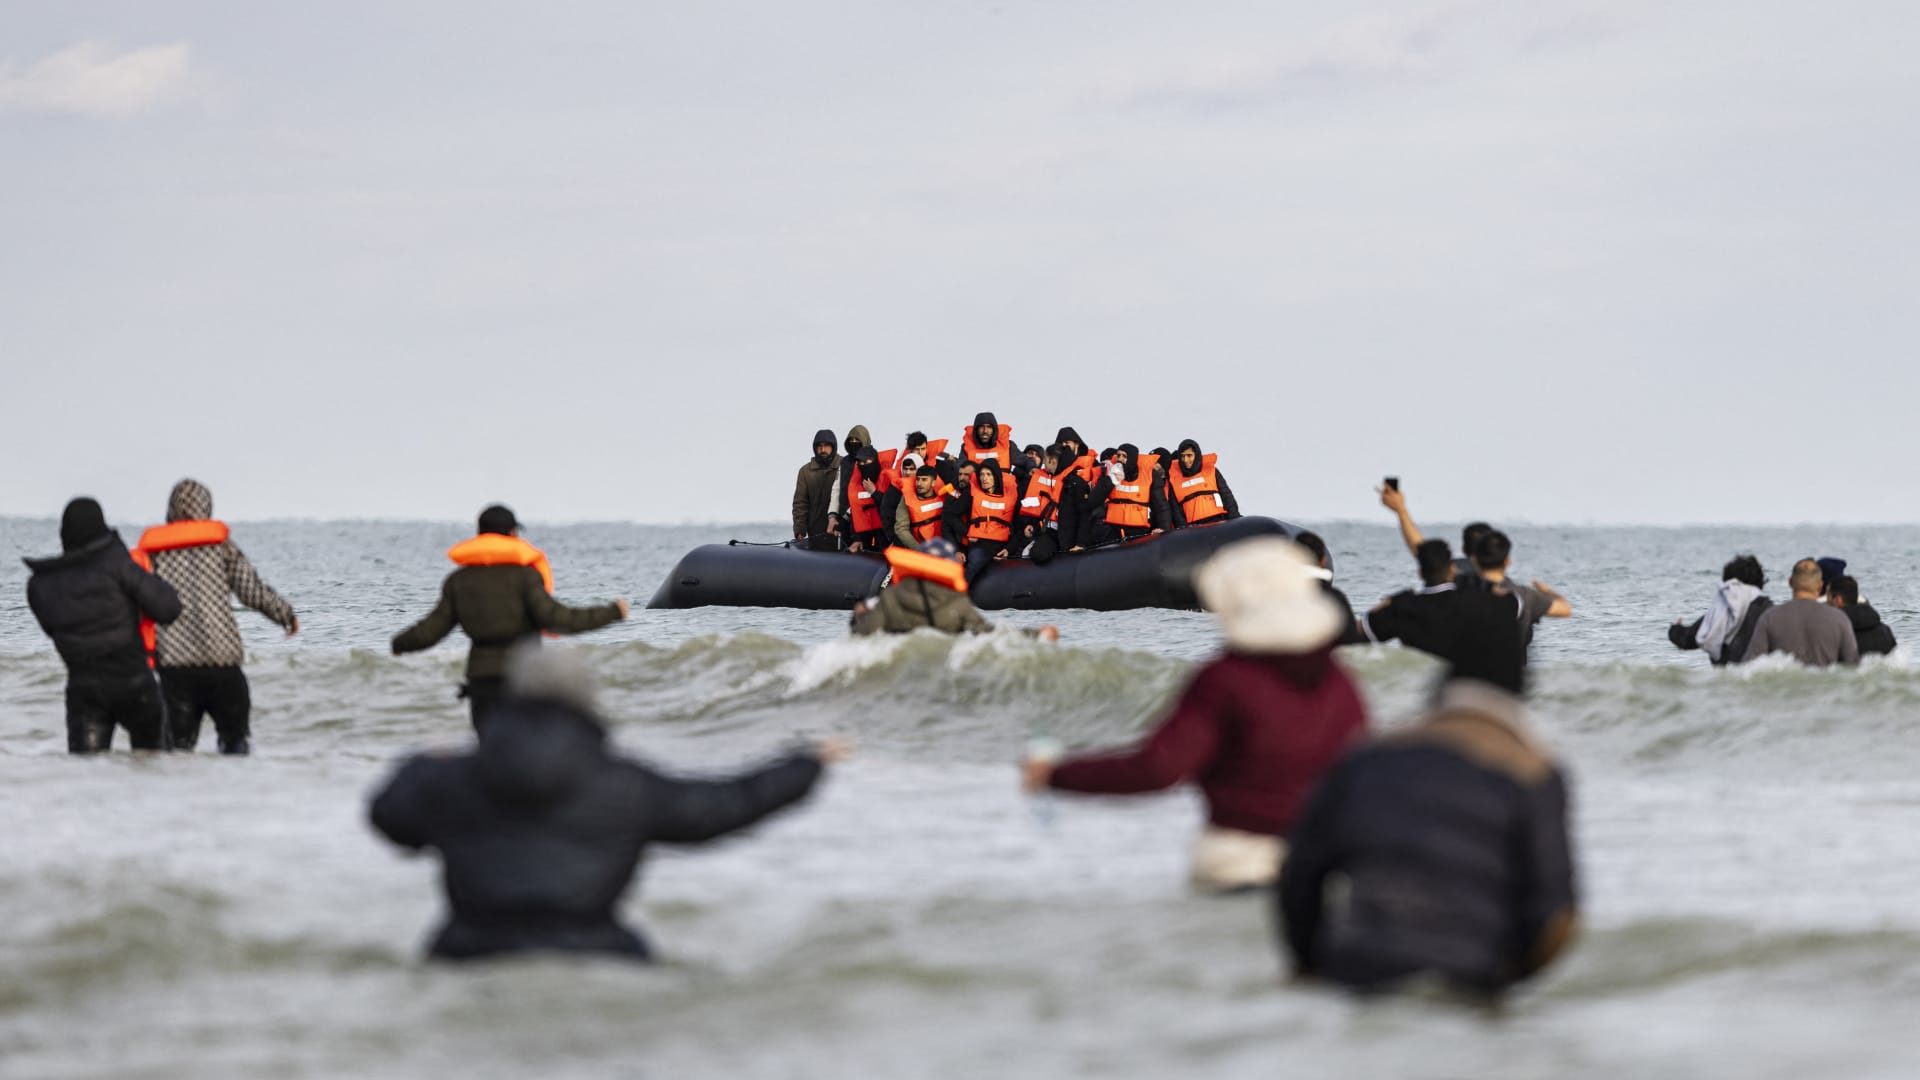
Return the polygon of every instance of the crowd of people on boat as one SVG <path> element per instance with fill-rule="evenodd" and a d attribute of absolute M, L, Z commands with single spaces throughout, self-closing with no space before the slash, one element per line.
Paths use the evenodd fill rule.
<path fill-rule="evenodd" d="M 798 470 L 792 505 L 793 540 L 817 551 L 877 552 L 892 546 L 910 550 L 938 536 L 961 549 L 969 582 L 1000 558 L 1027 557 L 1045 563 L 1056 554 L 1240 517 L 1239 506 L 1215 458 L 1191 438 L 1144 453 L 1132 442 L 1094 452 L 1072 426 L 1059 428 L 1051 444 L 1016 445 L 1010 425 L 1000 423 L 993 412 L 981 412 L 957 440 L 931 439 L 922 431 L 908 432 L 899 448 L 878 450 L 866 425 L 854 425 L 842 444 L 830 428 L 815 432 L 812 457 Z"/>

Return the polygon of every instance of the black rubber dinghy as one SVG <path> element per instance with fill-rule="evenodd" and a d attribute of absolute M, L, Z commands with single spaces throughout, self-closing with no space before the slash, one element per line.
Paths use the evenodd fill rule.
<path fill-rule="evenodd" d="M 974 604 L 983 610 L 1076 608 L 1098 610 L 1149 608 L 1191 609 L 1199 606 L 1190 581 L 1195 568 L 1218 549 L 1235 541 L 1263 535 L 1292 536 L 1303 530 L 1270 517 L 1244 517 L 1219 524 L 1195 527 L 1076 553 L 1061 553 L 1043 565 L 1019 558 L 998 561 L 969 588 Z M 701 546 L 685 555 L 649 601 L 649 609 L 679 609 L 706 606 L 746 606 L 846 611 L 860 600 L 877 594 L 888 578 L 889 566 L 881 555 L 810 551 L 788 545 L 764 546 L 734 543 Z"/>

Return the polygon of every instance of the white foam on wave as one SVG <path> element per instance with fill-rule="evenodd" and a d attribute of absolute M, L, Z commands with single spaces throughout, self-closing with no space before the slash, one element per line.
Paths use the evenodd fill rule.
<path fill-rule="evenodd" d="M 797 657 L 782 664 L 778 671 L 789 683 L 784 697 L 795 697 L 818 688 L 837 678 L 886 664 L 905 646 L 910 635 L 877 635 L 869 637 L 851 636 L 807 647 Z"/>

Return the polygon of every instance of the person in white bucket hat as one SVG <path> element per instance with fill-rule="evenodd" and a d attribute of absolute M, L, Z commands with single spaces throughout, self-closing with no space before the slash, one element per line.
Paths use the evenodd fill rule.
<path fill-rule="evenodd" d="M 1202 889 L 1226 892 L 1272 884 L 1285 856 L 1285 840 L 1315 782 L 1367 729 L 1366 709 L 1355 687 L 1331 653 L 1347 618 L 1321 587 L 1312 559 L 1298 545 L 1279 537 L 1261 537 L 1225 547 L 1195 572 L 1196 593 L 1221 624 L 1227 651 L 1196 672 L 1167 717 L 1139 746 L 1122 752 L 1072 757 L 1058 763 L 1031 756 L 1023 768 L 1026 788 L 1113 795 L 1159 791 L 1189 780 L 1199 785 L 1206 800 L 1208 823 L 1196 846 L 1191 880 Z"/>

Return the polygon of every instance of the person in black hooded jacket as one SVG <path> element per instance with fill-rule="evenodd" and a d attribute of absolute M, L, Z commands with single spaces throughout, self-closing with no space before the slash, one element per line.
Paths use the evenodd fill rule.
<path fill-rule="evenodd" d="M 429 947 L 433 958 L 462 960 L 530 950 L 610 954 L 646 961 L 651 951 L 642 936 L 621 922 L 618 909 L 649 843 L 700 844 L 740 830 L 805 797 L 819 780 L 824 765 L 845 754 L 837 742 L 793 753 L 735 778 L 696 780 L 674 778 L 612 752 L 593 706 L 593 678 L 582 662 L 567 649 L 519 646 L 510 659 L 509 694 L 490 716 L 487 736 L 473 753 L 454 756 L 424 754 L 406 761 L 370 803 L 370 823 L 403 849 L 438 851 L 450 913 Z"/>
<path fill-rule="evenodd" d="M 1872 606 L 1860 600 L 1857 581 L 1852 576 L 1840 575 L 1828 581 L 1829 603 L 1838 608 L 1847 616 L 1854 630 L 1859 653 L 1863 656 L 1870 654 L 1886 654 L 1892 652 L 1897 643 L 1893 630 L 1884 622 Z"/>
<path fill-rule="evenodd" d="M 1223 472 L 1216 467 L 1213 472 L 1214 491 L 1207 491 L 1200 481 L 1205 455 L 1197 441 L 1189 438 L 1181 441 L 1171 461 L 1166 463 L 1168 482 L 1170 511 L 1175 529 L 1187 527 L 1191 518 L 1233 520 L 1241 516 L 1240 508 Z M 1198 500 L 1205 500 L 1205 507 L 1200 506 Z"/>
<path fill-rule="evenodd" d="M 1126 443 L 1118 447 L 1116 461 L 1120 463 L 1123 480 L 1128 483 L 1145 482 L 1149 491 L 1149 523 L 1141 526 L 1122 526 L 1107 521 L 1108 501 L 1116 486 L 1112 474 L 1103 475 L 1093 487 L 1088 505 L 1087 519 L 1091 524 L 1091 535 L 1095 544 L 1117 539 L 1129 539 L 1166 531 L 1171 524 L 1166 491 L 1165 475 L 1159 464 L 1155 463 L 1153 476 L 1142 478 L 1140 474 L 1140 452 L 1134 444 Z"/>
<path fill-rule="evenodd" d="M 108 527 L 97 501 L 85 497 L 72 500 L 64 511 L 60 531 L 63 553 L 54 557 L 24 560 L 32 572 L 27 588 L 29 606 L 68 667 L 66 702 L 69 753 L 82 754 L 109 751 L 116 725 L 127 729 L 134 750 L 165 750 L 170 746 L 161 691 L 151 669 L 141 627 L 142 616 L 161 624 L 173 622 L 183 609 L 175 588 L 135 563 L 120 537 Z"/>
<path fill-rule="evenodd" d="M 1091 455 L 1085 443 L 1073 427 L 1062 427 L 1056 435 L 1055 442 L 1062 450 L 1061 466 L 1064 471 L 1060 485 L 1058 523 L 1060 550 L 1074 550 L 1090 543 L 1088 509 L 1091 498 L 1092 482 L 1087 475 L 1093 468 Z"/>

